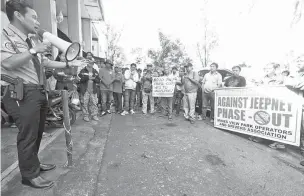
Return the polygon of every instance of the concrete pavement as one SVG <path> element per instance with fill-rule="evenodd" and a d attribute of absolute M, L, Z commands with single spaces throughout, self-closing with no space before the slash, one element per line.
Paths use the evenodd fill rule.
<path fill-rule="evenodd" d="M 55 171 L 47 172 L 43 174 L 47 179 L 55 180 L 56 184 L 53 188 L 46 190 L 38 190 L 26 187 L 21 185 L 19 175 L 11 180 L 6 187 L 2 187 L 2 195 L 30 196 L 41 195 L 75 196 L 89 195 L 128 196 L 153 195 L 151 196 L 165 195 L 188 196 L 192 195 L 205 196 L 244 196 L 251 195 L 270 196 L 275 195 L 302 196 L 304 192 L 304 168 L 299 165 L 300 155 L 291 150 L 281 151 L 273 150 L 263 144 L 256 144 L 239 135 L 229 132 L 215 129 L 208 123 L 200 121 L 193 125 L 186 121 L 182 117 L 176 118 L 171 122 L 158 116 L 136 114 L 132 116 L 108 115 L 97 122 L 84 123 L 80 118 L 72 129 L 74 146 L 73 153 L 74 167 L 70 168 L 63 167 L 66 160 L 65 143 L 64 135 L 59 136 L 52 144 L 41 153 L 41 161 L 46 162 L 55 162 L 58 166 Z"/>

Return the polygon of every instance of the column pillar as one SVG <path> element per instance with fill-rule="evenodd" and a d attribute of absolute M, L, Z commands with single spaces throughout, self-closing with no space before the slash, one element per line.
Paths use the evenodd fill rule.
<path fill-rule="evenodd" d="M 34 10 L 36 11 L 38 16 L 38 20 L 40 23 L 40 27 L 53 34 L 57 36 L 57 30 L 56 11 L 56 4 L 55 0 L 32 0 Z M 53 46 L 52 54 L 55 59 L 58 53 L 58 49 L 54 47 Z"/>
<path fill-rule="evenodd" d="M 67 10 L 68 28 L 69 36 L 73 42 L 77 42 L 81 44 L 82 44 L 82 32 L 81 27 L 82 29 L 81 20 L 81 5 L 80 0 L 67 0 Z M 82 55 L 82 53 L 79 54 Z"/>
<path fill-rule="evenodd" d="M 84 19 L 83 17 L 82 22 L 82 30 L 83 40 L 85 44 L 84 47 L 84 51 L 87 52 L 91 52 L 92 50 L 92 24 L 90 19 Z"/>

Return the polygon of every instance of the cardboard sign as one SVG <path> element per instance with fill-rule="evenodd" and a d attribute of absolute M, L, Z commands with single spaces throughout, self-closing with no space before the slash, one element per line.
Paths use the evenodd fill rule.
<path fill-rule="evenodd" d="M 155 97 L 173 97 L 175 86 L 175 80 L 169 77 L 165 76 L 163 77 L 153 77 L 152 80 L 152 96 Z"/>
<path fill-rule="evenodd" d="M 300 144 L 300 131 L 302 116 L 303 97 L 283 86 L 260 86 L 262 87 L 232 88 L 217 89 L 215 92 L 215 127 L 267 139 L 292 145 L 299 146 Z"/>

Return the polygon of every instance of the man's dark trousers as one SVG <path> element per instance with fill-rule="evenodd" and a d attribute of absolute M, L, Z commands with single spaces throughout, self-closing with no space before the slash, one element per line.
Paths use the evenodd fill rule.
<path fill-rule="evenodd" d="M 115 106 L 116 112 L 122 112 L 122 93 L 113 92 L 114 102 L 115 100 Z"/>
<path fill-rule="evenodd" d="M 31 89 L 24 87 L 24 97 L 22 101 L 17 101 L 9 97 L 9 92 L 7 92 L 3 99 L 3 103 L 4 103 L 6 107 L 8 112 L 13 118 L 19 130 L 17 137 L 17 145 L 19 166 L 22 177 L 28 179 L 36 178 L 40 173 L 40 162 L 38 158 L 38 154 L 43 132 L 44 132 L 45 128 L 45 123 L 47 108 L 48 106 L 45 93 L 43 90 L 31 88 Z"/>

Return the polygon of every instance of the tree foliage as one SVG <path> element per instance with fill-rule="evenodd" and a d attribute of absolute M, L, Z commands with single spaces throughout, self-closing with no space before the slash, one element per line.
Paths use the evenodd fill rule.
<path fill-rule="evenodd" d="M 294 15 L 293 13 L 294 17 L 292 22 L 292 26 L 293 25 L 297 23 L 302 19 L 304 11 L 304 0 L 295 0 L 294 7 Z"/>
<path fill-rule="evenodd" d="M 166 68 L 164 67 L 170 67 L 174 66 L 178 67 L 186 65 L 188 63 L 192 62 L 192 61 L 188 56 L 185 51 L 185 48 L 179 39 L 174 40 L 169 37 L 160 31 L 159 34 L 160 49 L 156 50 L 152 49 L 148 50 L 148 56 L 152 61 L 155 66 Z"/>
<path fill-rule="evenodd" d="M 131 51 L 131 53 L 133 57 L 134 61 L 136 64 L 140 64 L 145 63 L 146 59 L 146 55 L 147 56 L 142 48 L 136 47 L 138 48 L 133 48 Z"/>

